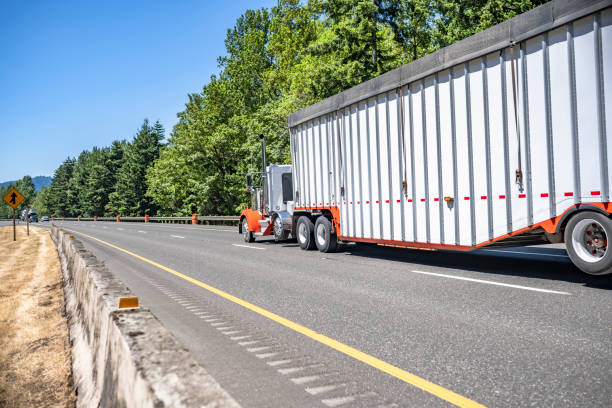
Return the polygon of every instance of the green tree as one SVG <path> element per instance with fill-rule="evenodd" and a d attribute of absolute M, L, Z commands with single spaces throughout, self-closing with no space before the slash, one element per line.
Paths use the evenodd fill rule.
<path fill-rule="evenodd" d="M 402 63 L 410 62 L 430 53 L 436 49 L 436 45 L 433 40 L 435 32 L 433 23 L 435 14 L 435 10 L 431 0 L 389 0 L 382 14 L 385 22 L 390 26 L 394 34 L 394 40 L 404 51 L 404 56 Z"/>
<path fill-rule="evenodd" d="M 31 176 L 24 176 L 23 178 L 17 181 L 12 185 L 5 186 L 0 188 L 0 197 L 4 197 L 13 187 L 17 189 L 26 199 L 16 208 L 16 216 L 19 217 L 21 210 L 32 208 L 35 202 L 37 194 Z M 12 218 L 12 208 L 2 201 L 0 205 L 0 218 Z"/>
<path fill-rule="evenodd" d="M 36 196 L 36 191 L 31 176 L 27 175 L 22 178 L 15 183 L 15 187 L 25 198 L 25 199 L 20 206 L 19 209 L 27 208 L 31 208 L 32 203 L 33 203 Z"/>
<path fill-rule="evenodd" d="M 68 182 L 67 200 L 68 208 L 68 213 L 72 216 L 87 216 L 86 209 L 88 196 L 86 183 L 91 171 L 89 163 L 91 153 L 85 149 L 79 155 L 75 162 L 72 170 L 72 174 Z"/>
<path fill-rule="evenodd" d="M 79 199 L 84 216 L 92 217 L 95 216 L 103 216 L 115 183 L 115 178 L 109 165 L 110 163 L 111 148 L 101 148 L 94 147 L 92 151 L 88 156 L 87 165 L 88 169 L 83 186 L 83 192 Z"/>
<path fill-rule="evenodd" d="M 279 0 L 272 9 L 246 10 L 227 32 L 225 42 L 226 54 L 218 58 L 219 73 L 211 77 L 201 92 L 191 94 L 164 147 L 164 129 L 158 122 L 151 127 L 146 120 L 130 143 L 115 141 L 111 146 L 84 151 L 77 159 L 68 159 L 56 170 L 52 184 L 39 199 L 52 215 L 138 215 L 160 213 L 165 215 L 212 214 L 235 214 L 248 199 L 244 186 L 244 175 L 260 169 L 259 133 L 266 134 L 269 162 L 288 163 L 290 159 L 287 116 L 293 112 L 420 57 L 541 4 L 544 0 Z"/>
<path fill-rule="evenodd" d="M 71 206 L 69 200 L 68 192 L 73 170 L 75 163 L 75 159 L 71 158 L 67 158 L 55 171 L 52 181 L 49 187 L 48 196 L 48 204 L 51 215 L 56 217 L 71 216 L 69 210 Z"/>
<path fill-rule="evenodd" d="M 437 47 L 444 47 L 515 16 L 547 2 L 548 0 L 433 0 L 434 11 L 437 17 L 435 21 Z"/>
<path fill-rule="evenodd" d="M 12 210 L 10 206 L 3 201 L 1 202 L 0 203 L 0 219 L 4 219 L 13 217 L 12 216 Z M 0 187 L 0 198 L 5 196 L 10 190 L 11 186 L 7 185 L 6 186 Z"/>
<path fill-rule="evenodd" d="M 130 216 L 141 216 L 147 214 L 155 214 L 156 208 L 153 202 L 146 194 L 145 176 L 148 168 L 159 156 L 159 152 L 164 135 L 163 127 L 157 122 L 152 128 L 146 119 L 132 142 L 126 146 L 123 154 L 121 167 L 117 171 L 115 189 L 110 195 L 108 205 L 109 211 L 117 215 Z"/>
<path fill-rule="evenodd" d="M 329 84 L 322 97 L 327 97 L 378 75 L 401 64 L 402 50 L 394 43 L 392 28 L 388 22 L 396 18 L 398 8 L 394 2 L 379 0 L 312 0 L 313 10 L 318 11 L 325 20 L 328 28 L 327 32 L 323 32 L 316 44 L 311 49 L 311 53 L 316 56 L 331 54 L 332 58 L 328 62 L 327 69 L 321 72 L 324 76 L 320 82 Z"/>
<path fill-rule="evenodd" d="M 36 209 L 39 217 L 44 216 L 51 216 L 52 213 L 49 200 L 49 189 L 47 186 L 43 186 L 36 196 L 31 206 Z"/>

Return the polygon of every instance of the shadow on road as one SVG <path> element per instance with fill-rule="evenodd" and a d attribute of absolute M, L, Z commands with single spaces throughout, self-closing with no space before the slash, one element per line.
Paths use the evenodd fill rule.
<path fill-rule="evenodd" d="M 612 290 L 612 275 L 599 277 L 586 275 L 576 268 L 567 257 L 550 257 L 550 259 L 542 259 L 544 255 L 566 255 L 565 249 L 542 247 L 525 249 L 524 247 L 509 248 L 508 251 L 531 251 L 531 254 L 521 254 L 497 252 L 489 252 L 481 250 L 472 252 L 444 251 L 446 250 L 431 251 L 379 246 L 375 244 L 360 243 L 339 245 L 338 253 L 342 253 L 352 256 L 415 264 L 420 264 L 425 266 L 464 270 L 491 274 L 563 281 L 582 285 L 586 287 L 608 290 Z M 280 245 L 284 247 L 298 249 L 300 245 L 291 241 L 280 244 L 276 243 L 272 240 L 258 240 L 258 243 L 266 245 Z"/>
<path fill-rule="evenodd" d="M 430 266 L 465 270 L 497 275 L 515 276 L 564 281 L 583 285 L 587 287 L 610 290 L 612 289 L 612 275 L 600 277 L 587 275 L 578 270 L 567 258 L 544 260 L 535 253 L 531 255 L 522 255 L 497 253 L 441 251 L 430 251 L 385 247 L 361 243 L 357 245 L 345 245 L 339 249 L 352 256 L 372 258 Z M 539 254 L 560 254 L 559 250 L 555 249 L 539 250 Z"/>

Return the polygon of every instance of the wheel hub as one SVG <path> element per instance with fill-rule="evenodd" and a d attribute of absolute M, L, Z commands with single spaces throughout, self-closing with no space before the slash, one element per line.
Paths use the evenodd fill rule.
<path fill-rule="evenodd" d="M 281 236 L 283 231 L 282 224 L 280 218 L 276 218 L 274 225 L 274 228 L 276 236 L 280 237 Z"/>
<path fill-rule="evenodd" d="M 326 238 L 326 231 L 325 227 L 321 224 L 319 224 L 317 230 L 317 238 L 319 245 L 323 246 L 324 244 L 325 246 Z"/>
<path fill-rule="evenodd" d="M 298 237 L 299 235 L 300 242 L 306 242 L 306 227 L 304 223 L 300 223 L 298 230 Z"/>
<path fill-rule="evenodd" d="M 591 262 L 597 262 L 605 256 L 607 249 L 607 236 L 605 230 L 601 224 L 595 220 L 591 219 L 586 219 L 579 222 L 574 229 L 572 235 L 573 247 L 575 248 L 576 252 L 584 261 Z"/>
<path fill-rule="evenodd" d="M 605 232 L 600 224 L 593 222 L 585 228 L 585 245 L 587 249 L 591 254 L 595 256 L 602 257 L 605 253 L 607 246 L 607 241 Z"/>

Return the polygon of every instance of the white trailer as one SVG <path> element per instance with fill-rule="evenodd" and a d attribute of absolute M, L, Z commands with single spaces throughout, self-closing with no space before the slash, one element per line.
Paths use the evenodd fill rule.
<path fill-rule="evenodd" d="M 612 176 L 608 158 L 612 153 L 612 141 L 607 141 L 612 120 L 612 1 L 556 0 L 514 18 L 295 113 L 289 116 L 294 196 L 279 213 L 269 206 L 253 210 L 264 223 L 259 230 L 250 228 L 246 233 L 273 234 L 275 221 L 279 232 L 290 230 L 304 249 L 334 250 L 338 240 L 416 248 L 470 250 L 483 247 L 565 242 L 571 260 L 583 271 L 592 274 L 612 273 L 612 250 L 607 250 L 607 239 L 612 236 L 610 192 Z M 267 177 L 267 190 L 276 188 Z"/>

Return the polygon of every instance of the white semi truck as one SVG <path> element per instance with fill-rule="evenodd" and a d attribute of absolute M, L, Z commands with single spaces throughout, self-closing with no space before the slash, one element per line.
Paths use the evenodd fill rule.
<path fill-rule="evenodd" d="M 294 235 L 303 249 L 335 250 L 339 241 L 366 242 L 409 248 L 471 250 L 479 248 L 565 242 L 571 261 L 584 272 L 597 275 L 612 273 L 612 250 L 608 250 L 608 239 L 612 236 L 611 169 L 612 141 L 608 138 L 612 121 L 612 1 L 555 0 L 544 5 L 290 115 L 291 166 L 265 165 L 265 141 L 263 147 L 262 189 L 252 187 L 253 205 L 242 212 L 239 230 L 248 242 L 258 235 L 273 235 L 279 241 Z"/>

